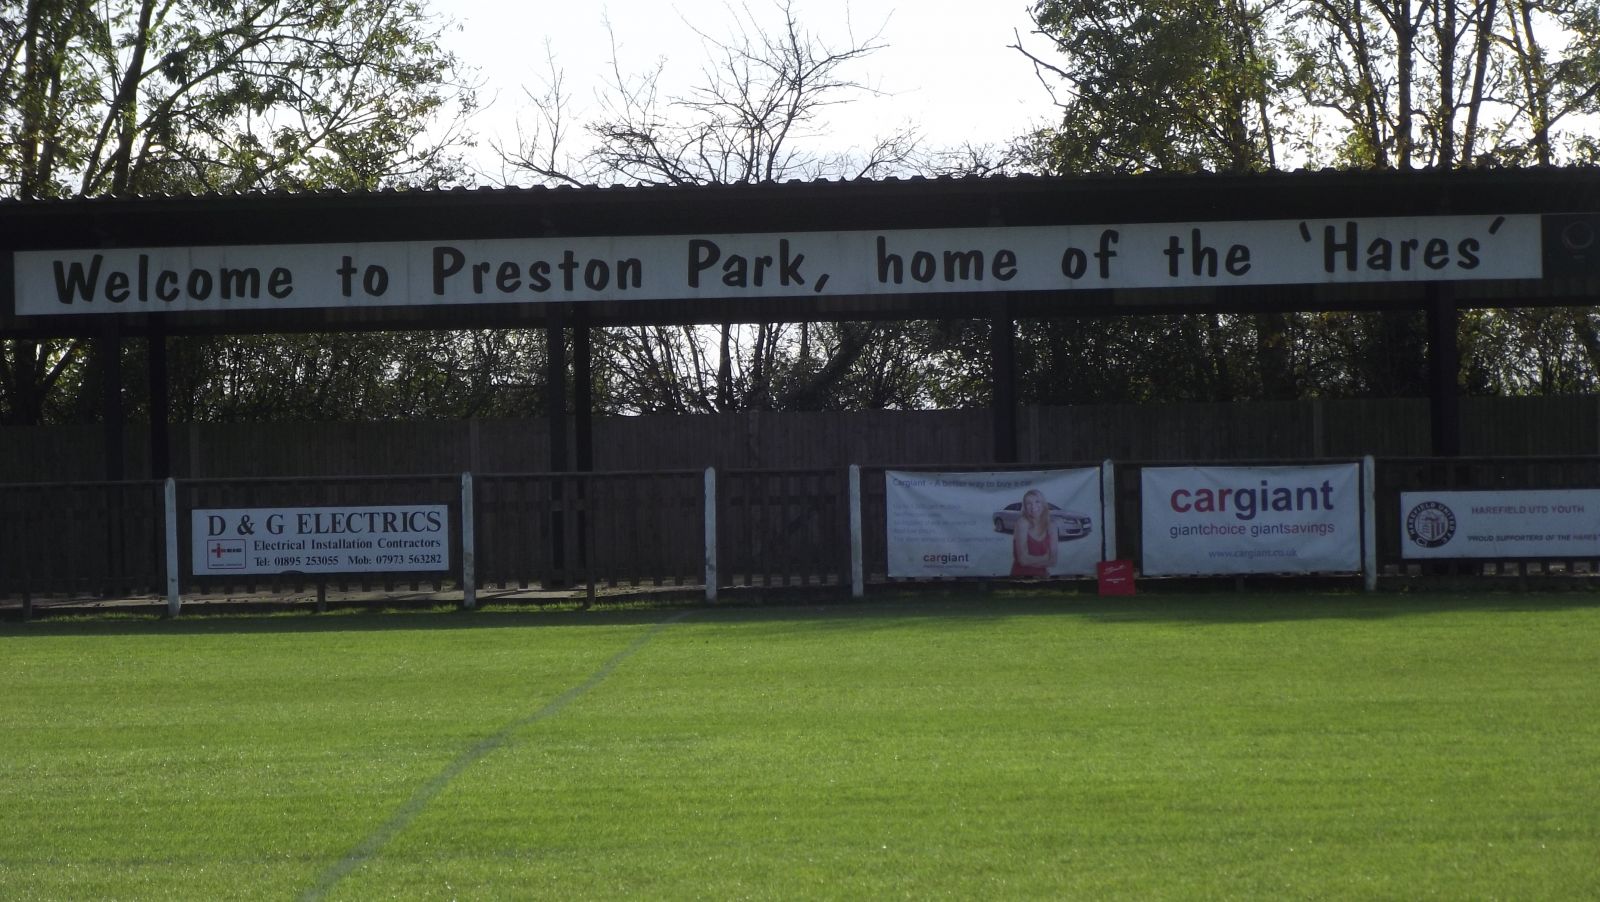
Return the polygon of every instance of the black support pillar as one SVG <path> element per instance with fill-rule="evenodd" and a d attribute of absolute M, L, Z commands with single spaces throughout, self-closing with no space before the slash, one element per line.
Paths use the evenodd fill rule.
<path fill-rule="evenodd" d="M 581 472 L 593 471 L 593 451 L 592 428 L 593 396 L 591 330 L 586 313 L 580 308 L 575 313 L 573 328 L 572 364 L 573 368 L 574 440 L 575 469 Z"/>
<path fill-rule="evenodd" d="M 590 328 L 586 311 L 580 306 L 574 310 L 572 337 L 574 438 L 574 469 L 581 473 L 591 472 L 593 467 L 592 415 L 593 411 Z M 587 483 L 579 479 L 576 486 L 577 498 L 573 501 L 579 507 L 575 520 L 577 532 L 576 542 L 577 568 L 588 588 L 590 603 L 593 601 L 594 583 L 589 565 L 589 546 L 590 524 L 588 512 Z"/>
<path fill-rule="evenodd" d="M 125 456 L 125 408 L 123 400 L 122 335 L 115 323 L 110 323 L 102 331 L 93 348 L 93 363 L 99 378 L 104 444 L 104 478 L 108 481 L 121 481 L 126 477 Z"/>
<path fill-rule="evenodd" d="M 547 344 L 546 393 L 545 411 L 549 433 L 549 472 L 563 474 L 571 469 L 567 446 L 567 364 L 565 326 L 566 318 L 562 304 L 551 304 L 545 329 Z M 567 585 L 569 581 L 566 563 L 566 532 L 565 485 L 563 479 L 557 478 L 551 483 L 551 507 L 549 515 L 550 565 L 546 583 L 553 588 Z"/>
<path fill-rule="evenodd" d="M 993 445 L 993 458 L 996 463 L 1015 463 L 1018 457 L 1015 362 L 1015 320 L 1009 294 L 996 296 L 991 309 L 991 361 Z"/>
<path fill-rule="evenodd" d="M 1454 457 L 1461 453 L 1461 434 L 1459 377 L 1460 367 L 1459 344 L 1459 318 L 1453 286 L 1448 283 L 1430 283 L 1428 287 L 1427 325 L 1429 344 L 1428 364 L 1429 372 L 1431 454 L 1435 456 Z"/>
<path fill-rule="evenodd" d="M 547 343 L 546 380 L 546 413 L 549 423 L 549 471 L 554 472 L 567 472 L 570 468 L 567 435 L 567 349 L 565 333 L 566 317 L 561 305 L 552 303 L 545 329 Z"/>
<path fill-rule="evenodd" d="M 150 478 L 161 480 L 171 477 L 169 425 L 170 413 L 168 345 L 164 323 L 153 326 L 148 334 L 147 362 L 148 366 L 149 442 Z"/>

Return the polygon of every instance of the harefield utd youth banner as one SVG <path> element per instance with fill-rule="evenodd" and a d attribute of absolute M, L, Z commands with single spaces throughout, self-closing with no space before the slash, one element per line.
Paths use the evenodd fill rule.
<path fill-rule="evenodd" d="M 1144 468 L 1142 472 L 1143 572 L 1147 575 L 1220 575 L 1224 574 L 1353 572 L 1361 570 L 1359 464 L 1317 466 Z"/>
<path fill-rule="evenodd" d="M 1099 528 L 1101 521 L 1100 471 L 1095 468 L 1046 471 L 975 472 L 886 472 L 888 575 L 899 578 L 956 577 L 1031 577 L 1091 575 L 1102 556 Z"/>
<path fill-rule="evenodd" d="M 1600 490 L 1542 490 L 1419 492 L 1401 493 L 1401 516 L 1402 554 L 1404 558 L 1539 558 L 1600 556 Z"/>

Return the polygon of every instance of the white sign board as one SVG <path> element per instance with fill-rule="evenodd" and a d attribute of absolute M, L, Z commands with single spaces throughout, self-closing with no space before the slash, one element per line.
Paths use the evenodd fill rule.
<path fill-rule="evenodd" d="M 969 472 L 886 472 L 888 576 L 896 578 L 967 577 L 1037 577 L 1093 574 L 1103 549 L 1098 526 L 1103 521 L 1098 468 L 1045 471 Z"/>
<path fill-rule="evenodd" d="M 174 312 L 389 306 L 866 295 L 1540 278 L 1542 273 L 1541 218 L 1535 215 L 1117 224 L 1037 227 L 597 237 L 252 246 L 204 246 L 26 251 L 14 253 L 16 315 Z"/>
<path fill-rule="evenodd" d="M 191 514 L 193 575 L 199 576 L 298 573 L 422 572 L 445 571 L 450 567 L 449 517 L 447 505 L 221 509 L 194 509 Z"/>
<path fill-rule="evenodd" d="M 1226 574 L 1356 572 L 1361 570 L 1359 467 L 1358 463 L 1315 466 L 1143 468 L 1142 475 L 1142 571 L 1147 575 L 1222 575 Z"/>
<path fill-rule="evenodd" d="M 1401 493 L 1401 537 L 1403 559 L 1447 558 L 1515 558 L 1600 557 L 1600 490 L 1515 490 L 1507 491 L 1449 491 Z"/>

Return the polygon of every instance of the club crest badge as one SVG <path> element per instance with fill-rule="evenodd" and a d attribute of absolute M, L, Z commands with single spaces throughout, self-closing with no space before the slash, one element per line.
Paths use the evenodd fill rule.
<path fill-rule="evenodd" d="M 1407 534 L 1411 541 L 1422 547 L 1429 548 L 1437 548 L 1449 542 L 1456 532 L 1456 517 L 1450 508 L 1438 501 L 1424 501 L 1413 507 L 1407 516 L 1405 522 Z"/>

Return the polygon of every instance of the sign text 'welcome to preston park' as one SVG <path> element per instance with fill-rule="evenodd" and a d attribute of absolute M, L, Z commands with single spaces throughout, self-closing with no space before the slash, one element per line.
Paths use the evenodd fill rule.
<path fill-rule="evenodd" d="M 1445 281 L 1540 278 L 1542 269 L 1540 216 L 1466 216 L 909 230 L 239 246 L 212 246 L 25 251 L 14 253 L 16 315 L 37 315 L 632 300 L 654 300 L 1377 282 Z"/>

